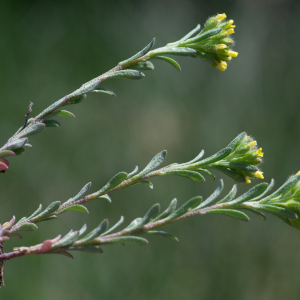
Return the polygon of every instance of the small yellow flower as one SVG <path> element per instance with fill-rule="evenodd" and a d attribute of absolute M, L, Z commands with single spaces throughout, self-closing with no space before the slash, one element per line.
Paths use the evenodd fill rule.
<path fill-rule="evenodd" d="M 231 25 L 235 22 L 233 20 L 229 20 L 227 23 L 226 28 L 234 28 L 237 26 L 233 25 Z"/>
<path fill-rule="evenodd" d="M 235 32 L 233 28 L 229 28 L 231 29 L 227 30 L 226 34 L 227 32 L 227 35 L 233 34 Z"/>
<path fill-rule="evenodd" d="M 226 46 L 228 45 L 223 44 L 219 44 L 217 45 L 216 46 L 217 51 L 218 50 L 222 50 L 228 47 Z"/>
<path fill-rule="evenodd" d="M 222 71 L 225 71 L 227 68 L 227 63 L 225 61 L 221 61 L 221 63 L 217 65 L 217 68 Z"/>
<path fill-rule="evenodd" d="M 253 140 L 247 145 L 250 147 L 255 147 L 257 145 L 257 141 Z"/>
<path fill-rule="evenodd" d="M 224 20 L 225 18 L 226 20 L 226 16 L 227 17 L 225 13 L 221 14 L 219 14 L 215 17 L 216 21 L 219 21 L 220 22 Z"/>
<path fill-rule="evenodd" d="M 255 177 L 262 179 L 264 179 L 263 172 L 259 171 L 256 171 L 255 173 Z"/>
<path fill-rule="evenodd" d="M 259 157 L 263 157 L 264 153 L 262 152 L 262 148 L 259 148 L 256 152 Z M 299 172 L 300 172 L 300 171 L 299 170 Z M 299 175 L 300 175 L 300 174 L 299 173 Z"/>
<path fill-rule="evenodd" d="M 237 57 L 238 56 L 238 52 L 237 52 L 230 50 L 229 49 L 228 54 L 232 57 Z"/>
<path fill-rule="evenodd" d="M 247 176 L 245 177 L 246 183 L 250 184 L 248 183 L 251 183 L 251 181 L 249 177 Z"/>

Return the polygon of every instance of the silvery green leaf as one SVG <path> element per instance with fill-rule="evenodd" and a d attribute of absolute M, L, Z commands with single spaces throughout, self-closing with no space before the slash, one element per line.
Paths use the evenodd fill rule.
<path fill-rule="evenodd" d="M 124 218 L 125 217 L 121 216 L 120 220 L 113 226 L 108 230 L 99 236 L 102 236 L 107 235 L 113 231 L 124 222 Z"/>
<path fill-rule="evenodd" d="M 213 180 L 215 180 L 215 176 L 209 171 L 207 169 L 197 168 L 196 170 L 205 174 L 209 175 L 212 179 Z"/>
<path fill-rule="evenodd" d="M 25 145 L 28 139 L 26 138 L 22 138 L 15 140 L 8 143 L 6 147 L 7 150 L 13 150 L 21 148 Z"/>
<path fill-rule="evenodd" d="M 31 144 L 27 143 L 24 145 L 24 147 L 33 148 L 33 146 Z"/>
<path fill-rule="evenodd" d="M 71 230 L 71 231 L 57 242 L 52 245 L 53 248 L 60 248 L 65 247 L 71 245 L 78 239 L 79 233 L 80 232 L 76 231 L 75 232 Z"/>
<path fill-rule="evenodd" d="M 41 213 L 39 214 L 34 218 L 41 218 L 56 211 L 60 206 L 61 202 L 60 201 L 56 201 L 52 203 Z"/>
<path fill-rule="evenodd" d="M 195 158 L 188 162 L 181 164 L 182 165 L 187 165 L 192 164 L 196 162 L 202 158 L 205 152 L 203 151 L 205 150 L 201 150 L 201 151 Z"/>
<path fill-rule="evenodd" d="M 118 243 L 125 244 L 142 245 L 148 244 L 148 241 L 145 239 L 140 237 L 132 236 L 121 236 L 123 237 L 118 237 L 109 239 L 109 241 L 105 244 L 114 244 Z"/>
<path fill-rule="evenodd" d="M 64 212 L 73 210 L 81 212 L 88 214 L 89 214 L 89 213 L 88 209 L 85 206 L 77 204 L 75 205 L 73 205 L 65 208 L 60 211 L 60 213 L 63 213 Z"/>
<path fill-rule="evenodd" d="M 152 159 L 146 167 L 137 175 L 135 175 L 139 177 L 138 178 L 142 177 L 150 172 L 160 165 L 165 159 L 167 154 L 167 151 L 165 150 L 163 150 L 152 158 Z"/>
<path fill-rule="evenodd" d="M 259 204 L 253 203 L 253 208 L 267 212 L 279 217 L 283 217 L 291 219 L 298 219 L 297 214 L 285 208 L 267 204 Z"/>
<path fill-rule="evenodd" d="M 153 46 L 155 42 L 155 38 L 153 38 L 151 42 L 144 48 L 136 54 L 130 58 L 126 60 L 119 63 L 118 65 L 122 66 L 141 57 L 148 53 L 149 51 Z"/>
<path fill-rule="evenodd" d="M 239 142 L 246 136 L 246 132 L 242 132 L 242 133 L 238 135 L 235 139 L 230 142 L 230 143 L 227 147 L 227 148 L 231 148 L 234 149 Z"/>
<path fill-rule="evenodd" d="M 37 123 L 30 125 L 23 130 L 22 131 L 19 135 L 20 138 L 25 137 L 36 134 L 40 133 L 45 127 L 45 124 L 41 123 Z"/>
<path fill-rule="evenodd" d="M 65 117 L 70 117 L 75 118 L 75 115 L 72 113 L 68 111 L 64 110 L 58 110 L 50 114 L 45 118 L 48 119 L 49 119 L 56 116 Z"/>
<path fill-rule="evenodd" d="M 147 185 L 152 189 L 153 189 L 153 183 L 151 181 L 147 180 L 141 180 L 137 182 L 136 182 L 130 185 L 142 184 L 146 184 Z"/>
<path fill-rule="evenodd" d="M 220 166 L 213 166 L 209 168 L 212 168 L 221 172 L 235 180 L 237 182 L 244 183 L 246 182 L 245 177 L 236 171 L 229 168 L 227 168 Z"/>
<path fill-rule="evenodd" d="M 45 120 L 44 123 L 46 127 L 60 127 L 60 122 L 56 121 L 58 120 L 51 119 L 47 119 L 49 120 Z"/>
<path fill-rule="evenodd" d="M 159 231 L 153 230 L 154 231 L 150 230 L 152 231 L 148 231 L 142 232 L 146 234 L 157 235 L 162 236 L 172 240 L 174 240 L 178 242 L 179 242 L 179 241 L 177 237 L 167 232 L 163 231 Z"/>
<path fill-rule="evenodd" d="M 260 195 L 267 189 L 268 185 L 267 183 L 260 183 L 253 187 L 248 191 L 247 192 L 236 199 L 230 202 L 230 206 L 232 206 L 237 205 L 252 199 L 252 198 L 257 197 Z"/>
<path fill-rule="evenodd" d="M 82 251 L 82 252 L 95 253 L 103 253 L 103 250 L 99 247 L 101 246 L 95 245 L 86 245 L 82 246 L 78 246 L 69 248 L 69 250 Z"/>
<path fill-rule="evenodd" d="M 18 229 L 18 231 L 33 231 L 38 229 L 37 225 L 36 225 L 32 223 L 25 223 L 21 225 Z"/>
<path fill-rule="evenodd" d="M 209 30 L 202 34 L 201 33 L 195 37 L 182 42 L 179 44 L 185 45 L 193 43 L 197 43 L 204 40 L 209 38 L 221 32 L 222 30 L 222 28 L 217 28 Z"/>
<path fill-rule="evenodd" d="M 130 229 L 134 228 L 138 227 L 142 220 L 143 219 L 139 217 L 139 218 L 134 219 L 125 229 L 132 230 Z"/>
<path fill-rule="evenodd" d="M 77 104 L 81 102 L 87 97 L 85 93 L 84 95 L 82 95 L 70 101 L 63 106 Z"/>
<path fill-rule="evenodd" d="M 196 163 L 195 166 L 202 167 L 202 166 L 211 164 L 221 160 L 228 156 L 232 151 L 232 149 L 230 148 L 224 148 L 215 154 L 210 157 L 200 161 L 201 162 Z"/>
<path fill-rule="evenodd" d="M 125 70 L 117 71 L 110 73 L 106 75 L 106 79 L 111 78 L 117 78 L 132 79 L 136 80 L 141 79 L 146 76 L 141 72 L 136 70 L 127 69 Z"/>
<path fill-rule="evenodd" d="M 196 53 L 196 50 L 186 47 L 162 47 L 164 48 L 159 48 L 155 50 L 152 51 L 151 54 L 152 57 L 156 55 L 165 54 L 173 55 L 186 56 L 190 56 Z"/>
<path fill-rule="evenodd" d="M 195 209 L 199 209 L 204 207 L 208 205 L 213 202 L 216 198 L 218 198 L 222 191 L 224 187 L 224 183 L 222 179 L 219 182 L 219 183 L 215 191 L 205 200 Z"/>
<path fill-rule="evenodd" d="M 106 200 L 110 203 L 112 203 L 112 201 L 109 195 L 107 194 L 103 194 L 105 195 L 102 195 L 98 197 L 96 197 L 100 199 L 101 198 Z"/>
<path fill-rule="evenodd" d="M 173 59 L 165 56 L 161 56 L 157 55 L 159 56 L 154 56 L 153 59 L 159 59 L 165 61 L 169 63 L 173 66 L 178 70 L 181 71 L 180 65 Z"/>
<path fill-rule="evenodd" d="M 99 194 L 103 193 L 116 187 L 120 184 L 125 180 L 129 177 L 128 176 L 126 172 L 120 172 L 117 174 L 112 178 L 110 180 L 102 189 L 98 191 Z"/>
<path fill-rule="evenodd" d="M 237 185 L 235 184 L 231 190 L 223 199 L 216 203 L 218 204 L 232 201 L 235 197 L 237 192 Z"/>
<path fill-rule="evenodd" d="M 256 201 L 260 199 L 268 193 L 269 193 L 270 190 L 274 187 L 275 183 L 274 179 L 271 179 L 271 181 L 269 185 L 265 191 L 263 193 L 256 197 L 250 200 L 251 201 Z"/>
<path fill-rule="evenodd" d="M 211 209 L 213 210 L 208 210 L 204 213 L 207 214 L 221 214 L 233 217 L 240 219 L 244 221 L 248 221 L 250 220 L 248 216 L 244 213 L 240 211 L 231 209 Z"/>
<path fill-rule="evenodd" d="M 71 203 L 81 198 L 90 188 L 92 184 L 91 182 L 90 182 L 86 184 L 79 192 L 75 197 L 71 198 L 63 204 Z"/>
<path fill-rule="evenodd" d="M 167 217 L 171 214 L 176 210 L 177 203 L 177 199 L 175 197 L 171 202 L 167 209 L 152 221 L 152 222 L 156 222 L 155 221 L 163 219 Z"/>
<path fill-rule="evenodd" d="M 17 224 L 22 222 L 28 219 L 26 218 L 28 217 L 22 217 L 17 223 Z"/>
<path fill-rule="evenodd" d="M 205 181 L 205 179 L 202 175 L 197 172 L 188 170 L 169 170 L 171 171 L 166 171 L 165 174 L 176 175 L 189 178 L 196 181 L 201 181 L 199 182 Z"/>
<path fill-rule="evenodd" d="M 160 204 L 156 203 L 158 204 L 154 204 L 148 211 L 142 219 L 138 226 L 135 229 L 141 228 L 142 227 L 150 222 L 159 214 L 160 208 Z"/>
<path fill-rule="evenodd" d="M 41 222 L 51 220 L 57 219 L 59 218 L 55 215 L 51 215 L 53 216 L 50 216 L 41 220 L 36 221 L 38 222 Z"/>
<path fill-rule="evenodd" d="M 90 241 L 101 235 L 101 234 L 105 232 L 108 227 L 108 220 L 106 219 L 100 223 L 98 227 L 93 230 L 88 234 L 80 240 L 80 244 L 81 242 L 82 244 Z"/>
<path fill-rule="evenodd" d="M 181 39 L 177 42 L 179 42 L 184 41 L 199 33 L 201 28 L 200 24 L 198 24 L 195 29 L 194 29 L 191 31 Z"/>
<path fill-rule="evenodd" d="M 103 93 L 116 97 L 116 94 L 112 91 L 106 88 L 100 88 L 102 87 L 98 88 L 100 87 L 97 88 L 91 92 L 94 92 Z"/>
<path fill-rule="evenodd" d="M 222 166 L 227 167 L 231 169 L 233 169 L 248 172 L 254 172 L 258 171 L 258 168 L 255 166 L 245 163 L 227 162 L 222 162 Z"/>
<path fill-rule="evenodd" d="M 79 237 L 85 233 L 87 229 L 87 225 L 85 223 L 79 231 Z"/>
<path fill-rule="evenodd" d="M 29 220 L 38 215 L 42 210 L 42 204 L 40 204 L 37 210 L 29 217 L 28 216 L 28 220 Z"/>
<path fill-rule="evenodd" d="M 135 64 L 129 67 L 132 69 L 139 70 L 152 70 L 154 69 L 154 65 L 149 61 L 145 61 L 147 62 L 140 62 Z"/>
<path fill-rule="evenodd" d="M 261 212 L 257 210 L 248 208 L 246 209 L 248 210 L 259 216 L 264 220 L 266 220 L 266 216 Z"/>
<path fill-rule="evenodd" d="M 137 173 L 138 169 L 138 166 L 136 166 L 134 170 L 130 173 L 128 174 L 128 178 L 130 178 Z"/>
<path fill-rule="evenodd" d="M 11 156 L 15 156 L 15 153 L 12 151 L 8 150 L 4 150 L 0 152 L 0 158 L 8 157 Z"/>
<path fill-rule="evenodd" d="M 201 203 L 202 199 L 203 198 L 199 196 L 195 196 L 197 197 L 194 197 L 189 200 L 178 209 L 166 218 L 166 220 L 172 220 L 177 218 L 183 215 L 188 212 L 193 210 L 195 208 Z"/>

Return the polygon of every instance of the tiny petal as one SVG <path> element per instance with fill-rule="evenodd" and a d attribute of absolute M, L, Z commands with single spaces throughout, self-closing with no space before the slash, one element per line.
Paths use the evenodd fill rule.
<path fill-rule="evenodd" d="M 217 68 L 222 71 L 225 71 L 227 68 L 227 63 L 223 61 L 221 61 L 221 63 L 217 65 Z"/>
<path fill-rule="evenodd" d="M 263 172 L 259 171 L 256 171 L 254 175 L 259 178 L 262 179 L 264 179 Z"/>
<path fill-rule="evenodd" d="M 233 28 L 229 28 L 231 29 L 227 30 L 227 34 L 229 35 L 234 33 L 234 29 Z"/>
<path fill-rule="evenodd" d="M 250 184 L 248 183 L 251 183 L 251 181 L 249 177 L 247 176 L 245 177 L 246 183 Z"/>
<path fill-rule="evenodd" d="M 218 21 L 224 21 L 222 20 L 226 19 L 226 17 L 227 17 L 225 13 L 221 14 L 219 14 L 214 18 Z"/>

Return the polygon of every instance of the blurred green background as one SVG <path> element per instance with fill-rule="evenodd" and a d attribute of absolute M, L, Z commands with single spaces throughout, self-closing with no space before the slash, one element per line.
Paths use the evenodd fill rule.
<path fill-rule="evenodd" d="M 236 22 L 235 50 L 239 52 L 238 58 L 232 60 L 226 72 L 220 72 L 199 59 L 179 58 L 181 73 L 162 61 L 154 62 L 156 68 L 141 81 L 111 80 L 102 85 L 115 91 L 117 98 L 101 94 L 90 94 L 85 102 L 68 108 L 76 114 L 76 119 L 63 119 L 61 129 L 46 129 L 42 134 L 29 138 L 34 147 L 20 157 L 11 158 L 9 171 L 0 176 L 1 202 L 0 219 L 3 223 L 14 215 L 18 218 L 31 214 L 41 202 L 45 206 L 56 200 L 64 201 L 76 194 L 85 183 L 93 181 L 92 191 L 99 189 L 118 171 L 132 171 L 136 164 L 142 169 L 157 152 L 168 149 L 167 163 L 189 161 L 204 148 L 207 155 L 211 155 L 228 144 L 238 133 L 245 131 L 256 138 L 265 153 L 263 168 L 266 182 L 275 177 L 278 187 L 288 176 L 299 171 L 300 129 L 299 38 L 300 2 L 285 0 L 147 1 L 2 1 L 0 3 L 0 102 L 0 144 L 4 144 L 23 122 L 29 101 L 34 101 L 34 114 L 38 113 L 48 105 L 137 52 L 156 36 L 158 47 L 177 40 L 198 24 L 203 24 L 209 16 L 224 12 Z M 106 246 L 102 255 L 75 252 L 75 260 L 57 256 L 29 256 L 5 262 L 5 277 L 6 287 L 1 289 L 1 300 L 23 299 L 204 299 L 299 299 L 300 287 L 300 232 L 270 216 L 266 222 L 250 213 L 251 223 L 246 223 L 223 216 L 210 216 L 185 220 L 164 228 L 179 237 L 180 244 L 157 237 L 150 237 L 148 246 Z M 123 214 L 127 225 L 132 219 L 144 214 L 153 203 L 160 202 L 164 209 L 175 196 L 181 204 L 194 195 L 208 196 L 218 184 L 209 178 L 205 184 L 171 176 L 154 180 L 154 190 L 139 185 L 112 194 L 112 205 L 101 200 L 88 203 L 89 216 L 75 212 L 66 213 L 56 221 L 41 223 L 37 232 L 23 234 L 23 240 L 12 239 L 4 245 L 8 252 L 14 246 L 31 245 L 81 227 L 85 222 L 91 230 L 107 217 L 113 225 Z M 225 193 L 235 182 L 225 177 Z M 249 188 L 253 185 L 239 185 L 240 193 Z M 216 172 L 217 180 L 225 176 Z"/>

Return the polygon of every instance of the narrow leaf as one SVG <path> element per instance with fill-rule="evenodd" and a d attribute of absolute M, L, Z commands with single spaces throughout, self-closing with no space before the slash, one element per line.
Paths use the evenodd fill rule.
<path fill-rule="evenodd" d="M 80 241 L 81 244 L 83 244 L 94 239 L 99 236 L 103 233 L 105 232 L 108 227 L 108 220 L 106 219 L 100 223 L 98 227 L 93 230 L 83 238 Z"/>
<path fill-rule="evenodd" d="M 32 223 L 25 223 L 21 225 L 18 229 L 18 231 L 33 231 L 38 229 L 37 225 L 36 225 Z"/>
<path fill-rule="evenodd" d="M 187 165 L 192 164 L 196 162 L 203 157 L 204 153 L 205 153 L 204 150 L 201 150 L 201 151 L 195 158 L 190 161 L 186 163 L 180 165 Z"/>
<path fill-rule="evenodd" d="M 137 173 L 138 169 L 138 166 L 136 166 L 134 170 L 130 173 L 128 174 L 128 178 L 130 178 Z"/>
<path fill-rule="evenodd" d="M 230 148 L 234 149 L 241 140 L 247 135 L 246 132 L 243 132 L 239 134 L 235 139 L 230 142 L 230 144 L 226 147 L 228 148 Z"/>
<path fill-rule="evenodd" d="M 103 250 L 97 245 L 87 245 L 83 246 L 80 246 L 72 247 L 68 250 L 73 250 L 85 252 L 92 253 L 103 253 Z"/>
<path fill-rule="evenodd" d="M 214 166 L 210 168 L 212 168 L 217 170 L 221 172 L 235 180 L 235 181 L 240 183 L 244 183 L 246 182 L 245 177 L 236 171 L 229 168 L 227 168 L 219 166 Z"/>
<path fill-rule="evenodd" d="M 90 188 L 92 184 L 91 182 L 90 182 L 86 184 L 79 192 L 75 197 L 71 198 L 63 204 L 71 203 L 81 198 Z"/>
<path fill-rule="evenodd" d="M 208 165 L 214 163 L 223 159 L 229 155 L 232 151 L 232 149 L 230 148 L 224 148 L 215 154 L 210 157 L 200 161 L 201 162 L 196 163 L 195 166 L 202 167 L 205 165 Z"/>
<path fill-rule="evenodd" d="M 73 258 L 72 259 L 74 258 L 71 254 L 66 251 L 56 251 L 54 252 L 46 252 L 46 254 L 57 254 L 65 256 L 69 258 Z"/>
<path fill-rule="evenodd" d="M 154 69 L 154 65 L 149 61 L 145 61 L 147 62 L 140 62 L 135 64 L 129 67 L 132 69 L 139 70 L 152 70 Z"/>
<path fill-rule="evenodd" d="M 15 156 L 15 153 L 12 151 L 8 150 L 4 150 L 0 152 L 0 158 L 8 157 L 11 156 Z"/>
<path fill-rule="evenodd" d="M 116 94 L 112 91 L 106 88 L 99 88 L 99 87 L 95 89 L 91 92 L 94 92 L 103 93 L 116 97 Z"/>
<path fill-rule="evenodd" d="M 19 136 L 20 138 L 25 137 L 36 134 L 40 133 L 45 127 L 45 124 L 41 123 L 37 123 L 30 125 L 24 129 L 20 135 Z"/>
<path fill-rule="evenodd" d="M 248 208 L 246 209 L 248 210 L 259 216 L 264 220 L 266 220 L 266 216 L 261 212 L 257 210 Z"/>
<path fill-rule="evenodd" d="M 60 201 L 56 201 L 52 203 L 41 213 L 39 214 L 34 218 L 39 218 L 39 219 L 45 216 L 54 212 L 60 207 L 60 203 L 61 203 Z"/>
<path fill-rule="evenodd" d="M 187 40 L 181 43 L 183 45 L 193 43 L 197 43 L 204 40 L 209 38 L 221 32 L 222 30 L 222 28 L 217 28 L 209 30 L 202 34 L 198 35 L 195 37 Z"/>
<path fill-rule="evenodd" d="M 42 210 L 42 204 L 40 204 L 37 210 L 29 217 L 28 216 L 28 220 L 32 219 L 34 217 L 39 214 Z"/>
<path fill-rule="evenodd" d="M 148 241 L 145 239 L 140 237 L 132 236 L 121 236 L 123 237 L 118 237 L 109 239 L 107 243 L 105 244 L 114 244 L 118 243 L 125 244 L 142 245 L 148 244 Z"/>
<path fill-rule="evenodd" d="M 275 183 L 274 179 L 271 179 L 271 181 L 269 185 L 265 191 L 263 193 L 256 197 L 250 200 L 251 201 L 256 201 L 260 199 L 268 193 L 269 193 L 270 190 L 274 187 Z"/>
<path fill-rule="evenodd" d="M 112 201 L 109 195 L 107 194 L 103 194 L 105 195 L 102 195 L 98 197 L 96 197 L 100 199 L 101 198 L 106 200 L 110 203 L 112 203 Z"/>
<path fill-rule="evenodd" d="M 121 216 L 120 220 L 113 226 L 108 230 L 99 236 L 107 235 L 113 231 L 124 222 L 124 218 L 125 217 Z"/>
<path fill-rule="evenodd" d="M 141 180 L 137 182 L 136 182 L 130 185 L 132 186 L 133 185 L 140 184 L 144 184 L 148 185 L 152 190 L 153 188 L 153 183 L 151 181 L 147 180 Z"/>
<path fill-rule="evenodd" d="M 173 66 L 178 70 L 181 71 L 181 67 L 180 66 L 174 59 L 164 56 L 159 56 L 159 55 L 152 58 L 157 59 L 159 59 L 165 61 L 169 63 Z"/>
<path fill-rule="evenodd" d="M 117 78 L 132 79 L 136 80 L 141 79 L 146 76 L 141 72 L 136 70 L 126 69 L 127 70 L 116 71 L 112 73 L 110 73 L 106 75 L 106 79 L 111 78 Z"/>
<path fill-rule="evenodd" d="M 81 102 L 87 97 L 85 93 L 84 95 L 82 95 L 70 101 L 63 106 L 77 104 Z"/>
<path fill-rule="evenodd" d="M 195 208 L 198 209 L 202 208 L 208 205 L 213 202 L 216 198 L 218 198 L 222 191 L 224 187 L 224 183 L 222 179 L 221 179 L 215 191 L 205 200 L 197 207 Z"/>
<path fill-rule="evenodd" d="M 146 167 L 137 175 L 139 179 L 141 177 L 142 177 L 150 172 L 160 165 L 165 159 L 167 154 L 167 151 L 165 150 L 163 150 L 152 158 L 152 159 Z"/>
<path fill-rule="evenodd" d="M 50 120 L 45 120 L 44 123 L 46 127 L 60 127 L 60 122 L 57 122 L 59 121 L 52 119 L 48 119 Z"/>
<path fill-rule="evenodd" d="M 80 232 L 76 231 L 75 232 L 71 230 L 71 231 L 57 242 L 52 245 L 53 248 L 60 248 L 65 247 L 71 245 L 78 239 L 79 233 Z"/>
<path fill-rule="evenodd" d="M 81 205 L 72 205 L 74 206 L 67 207 L 61 210 L 60 212 L 62 213 L 64 212 L 73 210 L 81 212 L 88 214 L 89 214 L 89 212 L 87 208 L 85 206 Z"/>
<path fill-rule="evenodd" d="M 205 174 L 209 175 L 212 179 L 213 180 L 215 180 L 216 179 L 214 175 L 209 171 L 205 169 L 199 168 L 196 169 L 196 170 Z"/>
<path fill-rule="evenodd" d="M 235 197 L 237 192 L 237 185 L 235 184 L 231 190 L 223 199 L 216 203 L 218 204 L 232 201 Z"/>
<path fill-rule="evenodd" d="M 192 49 L 193 48 L 177 47 L 164 47 L 162 48 L 158 48 L 157 50 L 153 50 L 151 53 L 151 55 L 152 57 L 156 55 L 165 54 L 173 55 L 186 56 L 190 56 L 196 53 L 196 50 Z"/>
<path fill-rule="evenodd" d="M 283 217 L 291 219 L 298 219 L 297 215 L 293 212 L 282 207 L 275 206 L 266 204 L 257 204 L 253 205 L 253 208 L 267 212 L 272 214 L 276 216 Z"/>
<path fill-rule="evenodd" d="M 195 29 L 194 29 L 191 31 L 181 39 L 180 38 L 179 42 L 184 41 L 199 33 L 201 28 L 200 24 L 198 24 Z"/>
<path fill-rule="evenodd" d="M 130 58 L 126 60 L 119 63 L 120 66 L 122 66 L 141 57 L 148 53 L 149 51 L 153 46 L 155 42 L 155 38 L 153 38 L 151 42 L 144 48 L 136 54 Z"/>
<path fill-rule="evenodd" d="M 257 197 L 260 195 L 267 189 L 268 185 L 267 183 L 262 183 L 258 184 L 252 188 L 247 192 L 236 199 L 230 202 L 230 206 L 232 206 L 237 205 L 252 199 L 252 198 Z"/>
<path fill-rule="evenodd" d="M 75 118 L 75 115 L 72 113 L 68 111 L 64 110 L 61 110 L 57 111 L 57 116 L 64 117 L 68 117 Z"/>
<path fill-rule="evenodd" d="M 22 138 L 9 142 L 6 148 L 8 149 L 6 150 L 12 150 L 22 148 L 26 143 L 28 139 L 26 138 Z"/>
<path fill-rule="evenodd" d="M 205 214 L 209 214 L 213 213 L 217 214 L 221 214 L 233 217 L 240 219 L 244 221 L 248 221 L 250 220 L 248 216 L 244 213 L 240 211 L 236 210 L 228 209 L 213 209 L 205 212 Z"/>
<path fill-rule="evenodd" d="M 41 222 L 51 220 L 57 219 L 59 218 L 55 215 L 51 215 L 53 216 L 50 216 L 41 220 L 35 221 L 37 222 Z"/>
<path fill-rule="evenodd" d="M 201 181 L 199 182 L 205 181 L 205 179 L 202 175 L 197 172 L 188 170 L 172 170 L 164 172 L 167 174 L 176 175 L 189 178 L 196 181 Z"/>
<path fill-rule="evenodd" d="M 178 209 L 166 218 L 166 220 L 172 220 L 177 218 L 181 216 L 190 211 L 191 211 L 201 203 L 202 199 L 203 198 L 199 196 L 195 196 L 197 197 L 194 197 L 189 200 Z"/>
<path fill-rule="evenodd" d="M 138 227 L 142 220 L 143 219 L 139 217 L 139 218 L 134 219 L 125 229 L 131 230 L 131 228 L 133 228 Z"/>
<path fill-rule="evenodd" d="M 160 208 L 160 204 L 156 203 L 158 204 L 155 204 L 150 208 L 141 221 L 138 228 L 139 228 L 147 224 L 154 219 L 159 214 Z"/>
<path fill-rule="evenodd" d="M 146 234 L 157 235 L 168 238 L 169 239 L 174 240 L 178 242 L 179 242 L 178 238 L 175 236 L 167 232 L 163 231 L 144 231 L 146 232 L 142 232 Z"/>
<path fill-rule="evenodd" d="M 79 237 L 83 235 L 86 231 L 87 230 L 87 226 L 85 223 L 79 231 Z"/>
<path fill-rule="evenodd" d="M 152 222 L 156 222 L 155 221 L 163 219 L 167 217 L 171 214 L 176 210 L 177 203 L 177 199 L 175 197 L 171 202 L 167 209 L 152 221 Z"/>

